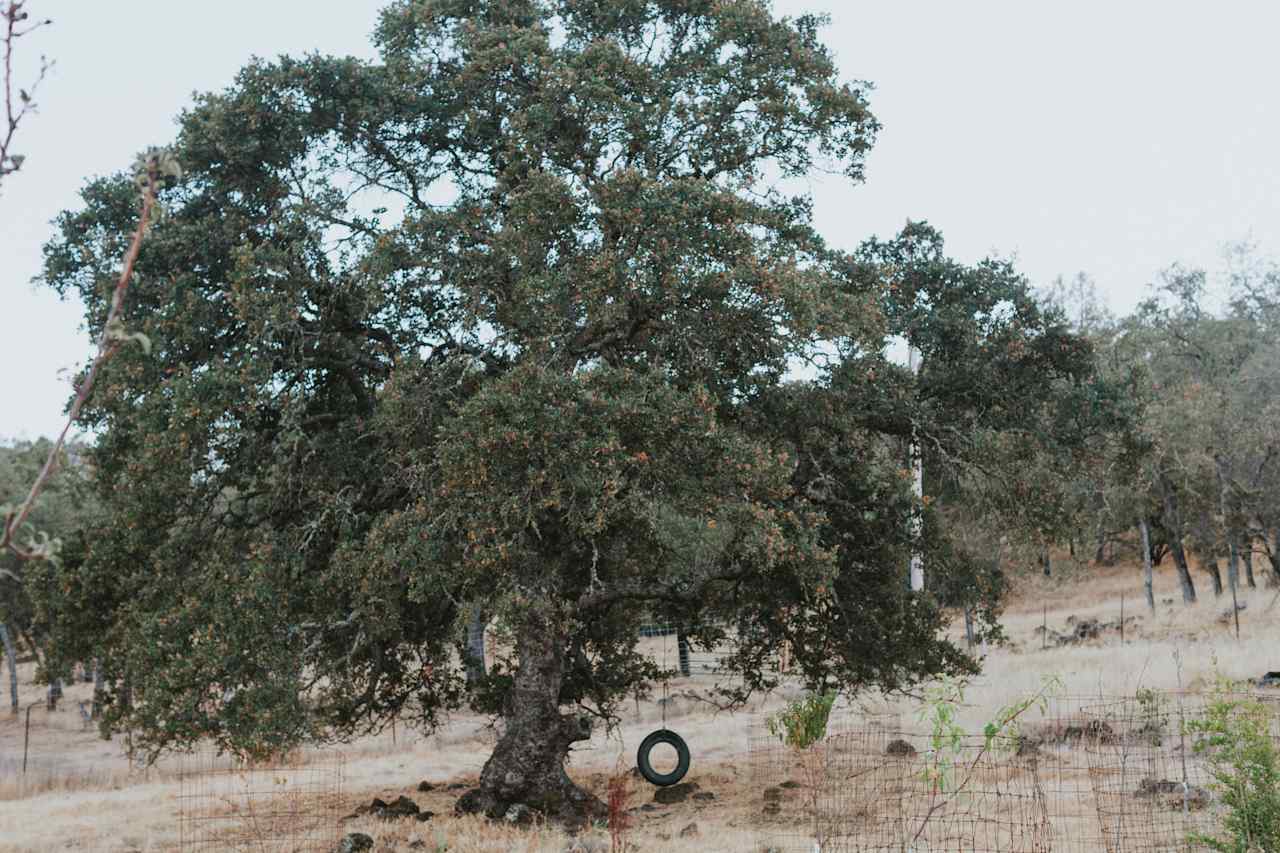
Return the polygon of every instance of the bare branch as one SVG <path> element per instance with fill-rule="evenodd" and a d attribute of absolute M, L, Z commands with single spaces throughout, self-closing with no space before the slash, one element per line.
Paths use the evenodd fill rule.
<path fill-rule="evenodd" d="M 3 529 L 0 533 L 0 549 L 7 548 L 22 558 L 29 559 L 39 556 L 36 552 L 24 550 L 15 541 L 15 537 L 32 510 L 38 498 L 56 469 L 67 435 L 91 392 L 101 366 L 117 352 L 124 340 L 121 336 L 112 334 L 112 330 L 119 329 L 124 302 L 143 238 L 150 225 L 156 201 L 156 193 L 163 176 L 160 156 L 152 156 L 147 160 L 145 181 L 141 181 L 142 193 L 139 221 L 125 257 L 122 270 L 115 286 L 109 311 L 99 343 L 98 353 L 78 389 L 65 425 L 24 501 L 19 508 L 4 519 Z M 10 13 L 15 5 L 21 7 L 20 3 L 10 5 Z"/>
<path fill-rule="evenodd" d="M 24 155 L 11 153 L 11 145 L 22 119 L 36 108 L 34 96 L 53 64 L 42 56 L 39 71 L 35 80 L 25 88 L 18 87 L 16 106 L 12 66 L 14 47 L 17 39 L 53 22 L 48 18 L 22 27 L 29 19 L 29 13 L 24 10 L 27 0 L 11 0 L 4 9 L 5 34 L 3 38 L 4 70 L 5 127 L 0 142 L 0 179 L 20 169 L 25 159 Z"/>

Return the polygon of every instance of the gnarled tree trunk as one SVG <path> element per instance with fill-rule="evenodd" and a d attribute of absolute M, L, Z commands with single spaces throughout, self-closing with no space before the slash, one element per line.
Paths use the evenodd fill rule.
<path fill-rule="evenodd" d="M 559 822 L 576 826 L 606 814 L 608 808 L 597 798 L 577 786 L 563 769 L 571 744 L 590 738 L 592 722 L 585 716 L 560 713 L 559 696 L 565 672 L 566 636 L 552 621 L 532 613 L 517 626 L 516 647 L 519 662 L 504 713 L 504 731 L 482 771 L 478 788 L 465 794 L 456 804 L 459 813 L 483 813 L 492 818 L 519 817 L 518 805 L 529 808 Z"/>

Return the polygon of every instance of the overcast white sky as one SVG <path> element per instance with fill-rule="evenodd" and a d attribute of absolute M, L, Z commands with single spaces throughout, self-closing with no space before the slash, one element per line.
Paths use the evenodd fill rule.
<path fill-rule="evenodd" d="M 825 37 L 846 76 L 875 82 L 870 104 L 884 126 L 861 187 L 830 177 L 813 180 L 819 228 L 833 244 L 850 248 L 869 235 L 890 236 L 909 218 L 929 220 L 944 231 L 950 254 L 969 262 L 993 252 L 1017 257 L 1020 269 L 1039 285 L 1081 269 L 1092 274 L 1115 311 L 1132 308 L 1158 270 L 1175 261 L 1216 269 L 1222 244 L 1251 236 L 1267 254 L 1280 255 L 1280 114 L 1278 107 L 1280 4 L 1267 2 L 1076 2 L 1069 5 L 1019 2 L 838 2 L 834 0 L 775 0 L 779 13 L 826 12 L 833 18 Z M 65 373 L 91 352 L 80 329 L 80 309 L 31 286 L 53 215 L 74 204 L 85 179 L 127 166 L 138 149 L 172 139 L 175 118 L 195 90 L 223 89 L 249 57 L 316 51 L 373 58 L 368 38 L 381 3 L 376 0 L 132 0 L 120 4 L 81 0 L 28 0 L 33 16 L 53 16 L 56 25 L 20 43 L 19 76 L 42 51 L 58 63 L 39 98 L 42 111 L 21 129 L 16 150 L 30 159 L 0 190 L 0 358 L 6 391 L 0 399 L 0 438 L 51 434 L 60 427 L 69 389 Z"/>

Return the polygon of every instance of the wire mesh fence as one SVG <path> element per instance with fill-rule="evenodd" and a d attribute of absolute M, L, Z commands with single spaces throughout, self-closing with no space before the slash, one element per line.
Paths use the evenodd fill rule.
<path fill-rule="evenodd" d="M 846 853 L 850 851 L 999 851 L 1003 853 L 1054 851 L 1162 852 L 1215 850 L 1205 839 L 1221 831 L 1227 807 L 1211 766 L 1214 749 L 1202 724 L 1211 718 L 1209 702 L 1260 702 L 1267 719 L 1267 737 L 1280 745 L 1280 716 L 1274 698 L 1248 695 L 1211 697 L 1144 691 L 1136 697 L 1110 700 L 1089 697 L 1061 699 L 996 737 L 974 734 L 936 739 L 930 728 L 894 715 L 852 713 L 831 722 L 826 739 L 802 751 L 785 745 L 760 722 L 750 731 L 749 750 L 758 849 L 778 853 Z"/>
<path fill-rule="evenodd" d="M 344 759 L 341 753 L 327 752 L 304 763 L 296 755 L 265 762 L 243 761 L 206 750 L 182 755 L 179 769 L 178 820 L 181 851 L 251 851 L 255 853 L 301 853 L 305 851 L 333 851 L 339 845 L 343 794 Z"/>

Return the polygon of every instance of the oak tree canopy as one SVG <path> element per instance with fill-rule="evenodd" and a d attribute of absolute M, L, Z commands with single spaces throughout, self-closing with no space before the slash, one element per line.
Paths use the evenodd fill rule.
<path fill-rule="evenodd" d="M 33 569 L 31 589 L 63 660 L 100 658 L 111 686 L 107 725 L 134 729 L 135 743 L 158 749 L 208 737 L 232 749 L 269 750 L 307 739 L 345 738 L 399 719 L 429 727 L 467 701 L 503 717 L 502 736 L 465 808 L 499 815 L 516 802 L 571 820 L 599 807 L 564 774 L 564 757 L 617 702 L 659 675 L 636 650 L 638 624 L 655 617 L 688 625 L 695 645 L 735 635 L 731 701 L 772 685 L 771 655 L 789 638 L 797 669 L 811 686 L 904 688 L 934 674 L 973 671 L 975 662 L 941 635 L 945 615 L 932 589 L 955 588 L 975 566 L 911 496 L 904 449 L 915 434 L 938 476 L 978 461 L 976 435 L 1045 433 L 1047 401 L 1089 381 L 1089 348 L 1039 312 L 1021 276 L 1001 260 L 966 267 L 944 257 L 940 235 L 922 223 L 852 254 L 833 250 L 814 229 L 804 175 L 859 181 L 877 129 L 865 83 L 843 81 L 812 17 L 778 19 L 763 0 L 398 0 L 381 13 L 377 62 L 315 55 L 256 62 L 182 114 L 175 149 L 184 171 L 141 250 L 125 319 L 153 348 L 124 350 L 108 364 L 82 421 L 98 435 L 91 457 L 107 515 L 61 563 Z M 45 251 L 47 284 L 84 300 L 89 331 L 99 333 L 107 282 L 135 221 L 135 192 L 124 174 L 91 181 Z M 464 626 L 479 604 L 509 636 L 510 655 L 470 688 L 463 677 Z M 906 590 L 914 514 L 925 513 L 926 593 Z M 891 337 L 909 338 L 924 354 L 919 380 L 883 355 Z"/>

